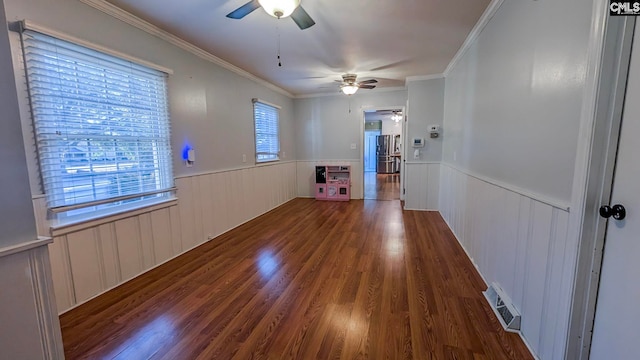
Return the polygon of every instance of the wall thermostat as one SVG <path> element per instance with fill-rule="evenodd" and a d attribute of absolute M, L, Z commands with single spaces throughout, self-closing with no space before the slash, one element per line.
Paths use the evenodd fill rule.
<path fill-rule="evenodd" d="M 416 148 L 420 147 L 424 147 L 425 143 L 425 142 L 424 138 L 413 138 L 412 141 L 412 147 Z"/>

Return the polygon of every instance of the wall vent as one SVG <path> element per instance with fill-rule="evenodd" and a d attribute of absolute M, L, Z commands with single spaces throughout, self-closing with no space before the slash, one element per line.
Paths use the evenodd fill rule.
<path fill-rule="evenodd" d="M 488 301 L 492 309 L 495 313 L 505 330 L 511 332 L 520 332 L 521 317 L 519 313 L 513 305 L 511 300 L 504 292 L 498 284 L 494 282 L 483 294 Z"/>

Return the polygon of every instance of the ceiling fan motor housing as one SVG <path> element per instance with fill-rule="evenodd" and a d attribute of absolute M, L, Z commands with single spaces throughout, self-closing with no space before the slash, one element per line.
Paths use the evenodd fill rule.
<path fill-rule="evenodd" d="M 342 76 L 343 78 L 344 83 L 349 84 L 355 84 L 357 76 L 354 74 L 345 74 Z"/>

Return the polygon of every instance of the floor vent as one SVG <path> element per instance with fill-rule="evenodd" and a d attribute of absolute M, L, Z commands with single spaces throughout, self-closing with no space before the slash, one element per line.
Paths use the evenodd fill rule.
<path fill-rule="evenodd" d="M 511 332 L 520 332 L 521 317 L 519 313 L 513 305 L 510 298 L 508 297 L 497 283 L 492 283 L 490 287 L 483 293 L 505 330 Z"/>

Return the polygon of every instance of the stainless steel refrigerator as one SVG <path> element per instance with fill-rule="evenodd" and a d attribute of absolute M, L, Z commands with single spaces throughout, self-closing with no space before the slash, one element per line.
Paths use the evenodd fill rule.
<path fill-rule="evenodd" d="M 393 140 L 391 135 L 380 135 L 376 137 L 377 147 L 377 158 L 376 167 L 377 173 L 383 174 L 394 173 L 394 158 L 392 157 L 393 151 Z"/>

